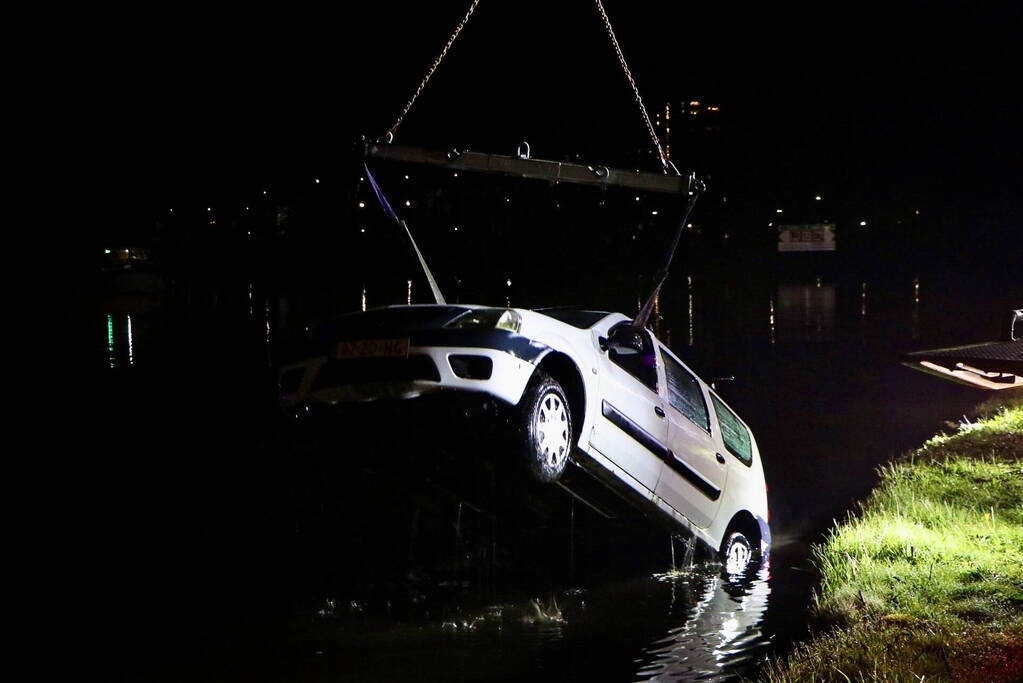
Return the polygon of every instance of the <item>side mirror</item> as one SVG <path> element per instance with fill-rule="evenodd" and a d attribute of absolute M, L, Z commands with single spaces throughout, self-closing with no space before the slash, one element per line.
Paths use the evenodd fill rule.
<path fill-rule="evenodd" d="M 643 337 L 643 333 L 630 325 L 621 325 L 611 330 L 604 346 L 622 355 L 628 355 L 641 353 L 644 349 L 646 345 Z"/>

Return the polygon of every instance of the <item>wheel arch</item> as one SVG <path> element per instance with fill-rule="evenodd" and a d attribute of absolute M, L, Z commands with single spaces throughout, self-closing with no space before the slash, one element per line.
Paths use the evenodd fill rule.
<path fill-rule="evenodd" d="M 760 526 L 753 514 L 746 510 L 739 510 L 732 518 L 729 522 L 718 548 L 719 553 L 723 552 L 725 543 L 733 532 L 740 532 L 746 537 L 753 549 L 755 555 L 759 557 L 762 540 Z"/>
<path fill-rule="evenodd" d="M 549 351 L 537 365 L 536 372 L 542 372 L 556 381 L 561 385 L 568 401 L 572 417 L 573 444 L 578 444 L 582 432 L 586 406 L 585 386 L 583 380 L 582 374 L 574 361 L 568 355 L 558 351 Z"/>

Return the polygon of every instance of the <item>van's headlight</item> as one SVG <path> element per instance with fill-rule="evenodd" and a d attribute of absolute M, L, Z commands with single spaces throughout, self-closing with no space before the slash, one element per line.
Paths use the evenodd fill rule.
<path fill-rule="evenodd" d="M 498 309 L 483 309 L 471 311 L 449 324 L 449 328 L 470 329 L 502 329 L 517 333 L 521 330 L 521 314 L 511 309 Z"/>

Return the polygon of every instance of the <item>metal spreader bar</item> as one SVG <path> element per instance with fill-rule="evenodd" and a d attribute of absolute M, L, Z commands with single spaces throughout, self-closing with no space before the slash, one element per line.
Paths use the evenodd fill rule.
<path fill-rule="evenodd" d="M 432 165 L 456 171 L 495 173 L 510 176 L 578 184 L 628 188 L 642 191 L 684 195 L 695 189 L 693 176 L 671 175 L 623 169 L 614 169 L 599 165 L 593 166 L 529 158 L 528 153 L 511 156 L 457 150 L 443 151 L 375 142 L 366 142 L 364 149 L 364 158 Z"/>

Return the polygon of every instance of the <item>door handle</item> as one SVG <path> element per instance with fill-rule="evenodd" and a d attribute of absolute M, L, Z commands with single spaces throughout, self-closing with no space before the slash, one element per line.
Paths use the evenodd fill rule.
<path fill-rule="evenodd" d="M 720 464 L 725 464 L 726 460 L 724 456 L 720 453 L 716 453 L 715 455 L 717 460 Z"/>
<path fill-rule="evenodd" d="M 663 418 L 665 417 L 665 413 L 663 409 L 659 406 L 655 406 L 654 409 L 655 414 L 659 417 Z"/>

